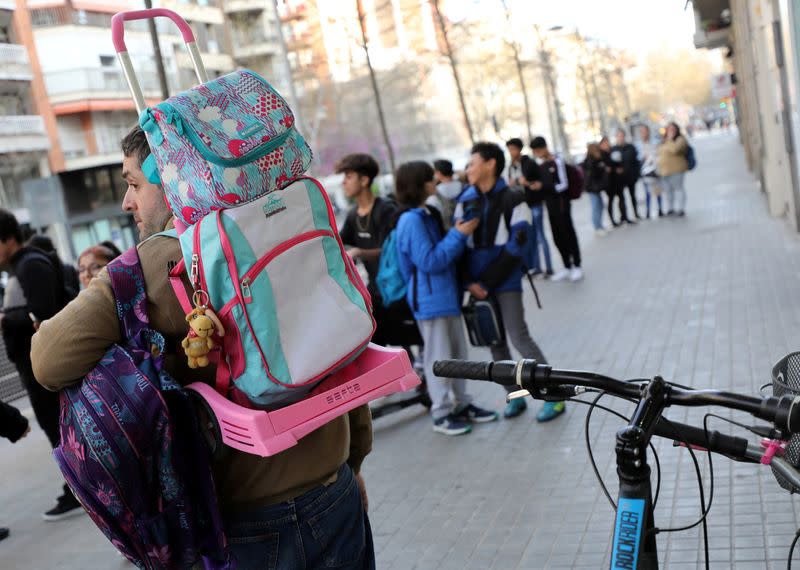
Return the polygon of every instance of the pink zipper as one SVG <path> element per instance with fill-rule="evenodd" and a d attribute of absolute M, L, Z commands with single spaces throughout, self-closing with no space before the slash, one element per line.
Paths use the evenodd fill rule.
<path fill-rule="evenodd" d="M 208 297 L 208 291 L 204 273 L 202 259 L 200 242 L 201 242 L 200 236 L 201 226 L 203 219 L 202 219 L 196 224 L 193 237 L 193 255 L 197 256 L 198 267 L 197 270 L 197 277 L 200 283 L 200 287 L 206 294 Z M 196 284 L 192 283 L 192 287 L 195 288 Z M 208 298 L 209 306 L 210 304 L 210 298 Z M 194 276 L 190 276 L 190 278 Z"/>

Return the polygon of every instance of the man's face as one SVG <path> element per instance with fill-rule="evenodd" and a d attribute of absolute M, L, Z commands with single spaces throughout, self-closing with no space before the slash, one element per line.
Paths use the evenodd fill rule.
<path fill-rule="evenodd" d="M 361 175 L 354 171 L 348 171 L 344 173 L 343 186 L 346 196 L 351 199 L 355 197 L 364 190 L 369 188 L 369 177 Z"/>
<path fill-rule="evenodd" d="M 142 240 L 164 230 L 167 223 L 173 216 L 165 201 L 163 191 L 160 186 L 148 182 L 143 173 L 136 157 L 126 156 L 123 160 L 123 178 L 127 184 L 127 189 L 123 200 L 122 209 L 133 214 Z"/>
<path fill-rule="evenodd" d="M 532 150 L 533 153 L 535 157 L 544 160 L 548 157 L 549 152 L 547 148 L 545 147 L 543 148 L 537 148 Z"/>
<path fill-rule="evenodd" d="M 648 127 L 644 126 L 643 126 L 639 128 L 639 135 L 642 140 L 645 141 L 649 140 L 650 136 L 650 132 Z"/>
<path fill-rule="evenodd" d="M 625 142 L 626 137 L 624 132 L 620 131 L 619 130 L 616 134 L 616 144 L 619 145 L 623 145 Z"/>
<path fill-rule="evenodd" d="M 444 177 L 443 176 L 438 170 L 434 170 L 434 181 L 438 184 L 444 181 Z"/>
<path fill-rule="evenodd" d="M 487 181 L 493 179 L 495 175 L 495 167 L 496 163 L 495 159 L 484 160 L 478 152 L 471 155 L 471 157 L 466 172 L 469 183 L 473 185 L 479 184 L 483 181 Z"/>
<path fill-rule="evenodd" d="M 508 145 L 507 148 L 512 161 L 516 161 L 520 158 L 521 154 L 521 148 L 518 147 L 514 145 Z"/>

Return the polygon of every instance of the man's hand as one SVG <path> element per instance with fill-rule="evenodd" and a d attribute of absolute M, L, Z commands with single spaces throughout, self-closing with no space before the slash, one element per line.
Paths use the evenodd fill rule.
<path fill-rule="evenodd" d="M 20 437 L 20 439 L 22 439 L 26 437 L 31 431 L 31 428 L 29 424 L 25 431 Z"/>
<path fill-rule="evenodd" d="M 543 185 L 541 181 L 535 181 L 529 184 L 531 185 L 529 186 L 532 190 L 537 191 L 541 190 Z"/>
<path fill-rule="evenodd" d="M 354 248 L 349 249 L 347 252 L 351 257 L 354 261 L 360 258 L 362 254 L 362 252 L 361 248 L 354 247 Z"/>
<path fill-rule="evenodd" d="M 360 473 L 355 476 L 358 485 L 361 496 L 363 506 L 366 513 L 368 510 L 368 499 L 365 486 L 365 483 L 362 475 Z"/>
<path fill-rule="evenodd" d="M 474 283 L 469 285 L 467 289 L 472 296 L 480 300 L 486 299 L 488 297 L 488 293 L 479 283 Z"/>
<path fill-rule="evenodd" d="M 455 229 L 462 234 L 466 236 L 473 234 L 479 223 L 479 219 L 476 218 L 468 221 L 457 220 L 455 224 Z"/>

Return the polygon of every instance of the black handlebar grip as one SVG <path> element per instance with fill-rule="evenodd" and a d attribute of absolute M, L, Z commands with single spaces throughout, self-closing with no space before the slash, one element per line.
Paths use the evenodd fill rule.
<path fill-rule="evenodd" d="M 704 429 L 666 420 L 661 418 L 656 425 L 654 432 L 656 435 L 703 448 L 732 457 L 739 458 L 745 458 L 748 443 L 747 439 L 723 434 L 715 430 L 710 430 L 706 433 Z"/>
<path fill-rule="evenodd" d="M 433 371 L 436 376 L 447 378 L 462 378 L 466 379 L 491 381 L 491 368 L 492 362 L 476 361 L 450 360 L 442 360 L 434 362 Z"/>

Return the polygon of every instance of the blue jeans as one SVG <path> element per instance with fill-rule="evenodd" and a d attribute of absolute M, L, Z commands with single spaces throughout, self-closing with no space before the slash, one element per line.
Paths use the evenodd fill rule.
<path fill-rule="evenodd" d="M 685 172 L 663 176 L 661 180 L 666 190 L 668 207 L 669 212 L 684 212 L 686 204 L 686 192 L 684 186 L 684 182 Z"/>
<path fill-rule="evenodd" d="M 603 229 L 602 217 L 604 208 L 602 197 L 600 192 L 588 192 L 591 201 L 592 219 L 593 226 L 595 230 L 599 230 Z"/>
<path fill-rule="evenodd" d="M 539 245 L 541 244 L 544 256 L 546 271 L 552 273 L 553 269 L 548 241 L 544 232 L 544 222 L 543 215 L 544 207 L 542 204 L 531 206 L 533 235 L 532 236 L 532 249 L 533 253 L 531 266 L 527 269 L 534 270 L 541 270 L 539 250 Z"/>
<path fill-rule="evenodd" d="M 652 193 L 654 193 L 654 185 L 658 184 L 659 180 L 657 177 L 642 177 L 642 181 L 646 192 L 646 213 L 647 217 L 650 217 L 651 207 L 651 201 Z M 662 212 L 662 197 L 660 193 L 657 197 L 658 211 L 660 216 Z"/>
<path fill-rule="evenodd" d="M 375 570 L 375 560 L 371 529 L 362 502 L 359 488 L 351 468 L 345 464 L 339 469 L 337 481 L 327 486 L 320 486 L 292 500 L 251 511 L 232 514 L 225 517 L 225 527 L 239 570 L 299 570 L 329 568 L 344 570 Z"/>

